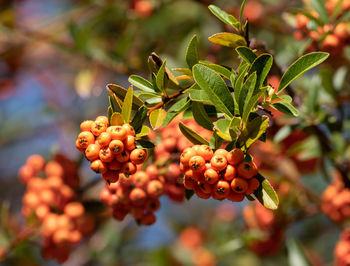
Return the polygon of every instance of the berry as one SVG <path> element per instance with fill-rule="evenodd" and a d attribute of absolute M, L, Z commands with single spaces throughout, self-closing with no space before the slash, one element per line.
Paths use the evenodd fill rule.
<path fill-rule="evenodd" d="M 248 182 L 244 179 L 240 178 L 236 178 L 232 180 L 231 185 L 232 190 L 237 193 L 245 193 L 248 188 Z"/>
<path fill-rule="evenodd" d="M 257 175 L 258 174 L 258 170 L 257 167 L 254 162 L 250 161 L 252 162 L 243 162 L 238 165 L 237 170 L 238 176 L 242 177 L 243 178 L 249 179 Z"/>
<path fill-rule="evenodd" d="M 226 155 L 228 163 L 232 165 L 236 165 L 240 164 L 243 160 L 244 159 L 244 155 L 243 151 L 237 148 L 236 148 L 227 153 L 227 157 Z"/>
<path fill-rule="evenodd" d="M 211 165 L 215 170 L 220 171 L 224 170 L 225 169 L 227 165 L 227 160 L 225 156 L 221 154 L 215 154 L 211 159 L 210 161 Z"/>
<path fill-rule="evenodd" d="M 130 154 L 130 160 L 135 164 L 142 164 L 147 158 L 147 153 L 145 149 L 134 149 Z"/>

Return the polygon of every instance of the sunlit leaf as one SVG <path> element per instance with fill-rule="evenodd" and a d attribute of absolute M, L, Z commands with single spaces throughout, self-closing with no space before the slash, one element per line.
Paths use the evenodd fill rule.
<path fill-rule="evenodd" d="M 194 144 L 202 144 L 209 145 L 209 142 L 193 130 L 181 122 L 179 123 L 179 127 L 183 135 L 190 141 Z"/>
<path fill-rule="evenodd" d="M 237 34 L 227 32 L 223 32 L 221 33 L 217 33 L 209 37 L 208 40 L 212 43 L 228 47 L 235 48 L 239 46 L 246 46 L 247 44 L 245 39 L 241 36 Z"/>
<path fill-rule="evenodd" d="M 167 113 L 164 109 L 160 108 L 157 109 L 152 111 L 149 116 L 150 123 L 154 130 L 158 128 L 162 125 Z"/>

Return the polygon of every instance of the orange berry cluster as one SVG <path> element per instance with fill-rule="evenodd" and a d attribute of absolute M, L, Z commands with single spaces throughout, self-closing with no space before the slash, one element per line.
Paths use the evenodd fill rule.
<path fill-rule="evenodd" d="M 333 220 L 337 222 L 341 222 L 350 217 L 350 190 L 344 187 L 341 182 L 337 182 L 328 186 L 322 195 L 322 211 Z"/>
<path fill-rule="evenodd" d="M 277 253 L 280 249 L 284 240 L 284 233 L 276 218 L 274 214 L 271 210 L 267 209 L 259 203 L 254 204 L 245 206 L 243 212 L 243 216 L 246 226 L 246 230 L 259 230 L 263 233 L 263 237 L 260 239 L 255 239 L 251 241 L 248 245 L 249 248 L 257 254 L 261 256 L 272 255 Z"/>
<path fill-rule="evenodd" d="M 150 176 L 144 171 L 137 171 L 134 175 L 128 175 L 120 174 L 119 180 L 114 183 L 106 184 L 106 188 L 101 191 L 100 196 L 101 200 L 107 205 L 113 208 L 113 215 L 117 220 L 122 221 L 129 212 L 136 220 L 139 224 L 146 225 L 153 225 L 156 221 L 156 217 L 153 213 L 160 208 L 160 203 L 158 199 L 164 192 L 164 188 L 163 183 L 154 176 Z"/>
<path fill-rule="evenodd" d="M 313 40 L 313 43 L 309 46 L 309 50 L 313 50 L 320 49 L 331 53 L 336 55 L 341 53 L 346 45 L 349 44 L 350 38 L 350 23 L 341 22 L 335 25 L 331 24 L 326 24 L 323 26 L 319 26 L 314 30 L 310 30 L 306 27 L 310 20 L 308 17 L 302 14 L 296 14 L 297 28 L 293 36 L 297 39 L 300 40 L 308 36 Z M 315 17 L 319 18 L 319 15 L 315 12 L 311 12 Z"/>
<path fill-rule="evenodd" d="M 75 191 L 63 181 L 63 169 L 57 162 L 53 161 L 46 164 L 45 169 L 46 178 L 28 175 L 29 165 L 34 170 L 34 174 L 37 174 L 44 169 L 45 162 L 40 155 L 32 155 L 27 160 L 26 164 L 22 166 L 19 172 L 21 181 L 26 182 L 27 188 L 22 200 L 23 204 L 22 209 L 22 213 L 29 221 L 36 217 L 36 224 L 40 226 L 40 234 L 44 237 L 44 241 L 42 245 L 44 257 L 56 259 L 60 262 L 65 261 L 69 255 L 69 245 L 77 244 L 84 236 L 92 231 L 91 224 L 95 222 L 92 217 L 88 217 L 82 204 L 81 203 L 72 201 L 75 196 Z"/>
<path fill-rule="evenodd" d="M 350 229 L 345 229 L 347 230 L 343 231 L 340 237 L 340 241 L 337 244 L 334 251 L 335 261 L 335 266 L 345 266 L 350 265 Z"/>
<path fill-rule="evenodd" d="M 164 195 L 167 195 L 172 201 L 177 202 L 183 202 L 185 198 L 185 192 L 183 184 L 182 185 L 181 180 L 182 174 L 179 165 L 175 163 L 170 163 L 169 165 L 164 167 L 159 170 L 155 164 L 149 165 L 145 170 L 151 179 L 159 179 L 163 183 L 164 189 Z"/>
<path fill-rule="evenodd" d="M 120 172 L 129 175 L 136 173 L 138 165 L 142 164 L 147 159 L 147 153 L 145 149 L 140 149 L 136 148 L 135 136 L 135 132 L 132 126 L 128 124 L 125 124 L 121 126 L 109 126 L 108 118 L 104 116 L 98 116 L 95 121 L 87 120 L 81 123 L 80 127 L 82 131 L 78 136 L 76 142 L 76 146 L 85 156 L 91 163 L 91 168 L 94 172 L 102 174 L 102 177 L 108 182 L 114 182 L 118 181 Z"/>
<path fill-rule="evenodd" d="M 184 176 L 183 183 L 185 188 L 194 190 L 197 196 L 206 199 L 212 197 L 218 200 L 227 199 L 233 201 L 242 201 L 245 195 L 251 194 L 260 186 L 260 182 L 254 177 L 258 174 L 258 170 L 254 162 L 245 162 L 243 150 L 236 148 L 229 152 L 223 149 L 219 149 L 214 152 L 208 145 L 195 145 L 184 150 L 180 157 L 180 168 Z"/>

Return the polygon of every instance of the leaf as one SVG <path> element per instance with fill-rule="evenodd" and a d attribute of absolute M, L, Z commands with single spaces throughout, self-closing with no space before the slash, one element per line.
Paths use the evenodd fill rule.
<path fill-rule="evenodd" d="M 120 86 L 113 84 L 108 84 L 106 87 L 111 90 L 111 91 L 115 93 L 115 94 L 119 99 L 123 101 L 126 95 L 128 90 Z M 134 110 L 138 110 L 142 105 L 143 107 L 143 101 L 139 98 L 134 95 L 133 96 L 132 105 L 132 109 Z"/>
<path fill-rule="evenodd" d="M 139 133 L 136 134 L 136 137 L 141 137 L 146 136 L 150 134 L 151 130 L 148 126 L 142 125 L 142 127 Z"/>
<path fill-rule="evenodd" d="M 194 194 L 194 191 L 189 189 L 185 189 L 185 196 L 187 200 L 190 200 Z"/>
<path fill-rule="evenodd" d="M 212 43 L 228 47 L 235 48 L 239 46 L 246 46 L 247 44 L 245 39 L 241 36 L 237 34 L 227 32 L 223 32 L 221 33 L 217 33 L 209 37 L 208 40 Z"/>
<path fill-rule="evenodd" d="M 334 98 L 335 98 L 336 93 L 333 85 L 332 74 L 333 74 L 331 69 L 327 68 L 323 68 L 320 70 L 320 74 L 322 81 L 322 86 L 328 94 Z"/>
<path fill-rule="evenodd" d="M 122 105 L 121 115 L 123 118 L 125 122 L 125 123 L 129 123 L 130 121 L 131 112 L 132 108 L 133 94 L 133 90 L 131 86 L 130 86 L 124 99 L 123 106 Z"/>
<path fill-rule="evenodd" d="M 190 141 L 194 144 L 202 144 L 209 145 L 209 142 L 198 134 L 193 130 L 185 125 L 181 122 L 179 123 L 179 127 L 183 135 Z"/>
<path fill-rule="evenodd" d="M 121 112 L 121 105 L 117 102 L 115 94 L 112 92 L 110 93 L 113 94 L 108 96 L 109 100 L 110 107 L 111 107 L 113 112 Z"/>
<path fill-rule="evenodd" d="M 109 106 L 108 109 L 107 113 L 108 117 L 108 123 L 111 124 L 111 119 L 113 112 L 113 110 L 111 106 Z"/>
<path fill-rule="evenodd" d="M 242 21 L 244 9 L 246 1 L 247 0 L 243 0 L 243 1 L 240 8 L 239 22 L 242 24 Z"/>
<path fill-rule="evenodd" d="M 263 95 L 264 91 L 262 88 L 260 91 L 256 92 L 253 96 L 248 99 L 248 96 L 246 102 L 244 106 L 242 118 L 243 123 L 245 124 L 247 121 L 249 117 L 249 115 L 252 110 L 256 105 L 258 101 L 259 98 Z"/>
<path fill-rule="evenodd" d="M 253 93 L 256 86 L 257 79 L 257 75 L 256 72 L 254 72 L 248 77 L 241 90 L 238 90 L 237 95 L 238 93 L 240 94 L 236 96 L 238 97 L 238 99 L 236 98 L 238 102 L 240 114 L 243 115 L 243 111 L 246 101 L 250 101 L 249 100 Z"/>
<path fill-rule="evenodd" d="M 154 91 L 152 83 L 147 80 L 144 78 L 140 76 L 136 75 L 131 75 L 128 79 L 129 82 L 136 87 L 144 91 L 153 93 L 156 91 Z"/>
<path fill-rule="evenodd" d="M 210 98 L 213 104 L 220 110 L 226 114 L 231 117 L 233 116 L 234 108 L 234 103 L 233 98 L 223 79 L 216 72 L 205 66 L 197 64 L 193 68 L 193 72 L 194 78 L 196 82 L 207 94 Z"/>
<path fill-rule="evenodd" d="M 182 74 L 191 76 L 192 74 L 192 73 L 191 69 L 187 68 L 174 68 L 171 70 L 176 71 L 182 73 Z"/>
<path fill-rule="evenodd" d="M 252 120 L 247 122 L 246 126 L 239 137 L 238 140 L 240 147 L 244 147 L 247 149 L 265 133 L 268 126 L 269 120 L 267 116 L 258 116 Z"/>
<path fill-rule="evenodd" d="M 186 54 L 185 56 L 187 64 L 188 65 L 191 70 L 193 66 L 198 63 L 199 59 L 198 50 L 198 42 L 197 37 L 195 34 L 191 39 L 188 46 L 186 50 Z"/>
<path fill-rule="evenodd" d="M 228 79 L 230 79 L 230 77 L 232 73 L 232 69 L 229 69 L 223 66 L 206 61 L 202 61 L 202 60 L 198 62 L 210 68 L 215 71 L 219 74 Z"/>
<path fill-rule="evenodd" d="M 278 101 L 270 106 L 277 110 L 285 114 L 295 116 L 297 117 L 299 114 L 298 110 L 292 105 L 291 104 L 284 101 Z"/>
<path fill-rule="evenodd" d="M 165 79 L 165 71 L 166 59 L 161 66 L 156 76 L 156 84 L 159 90 L 163 91 L 164 93 L 165 91 L 164 85 Z"/>
<path fill-rule="evenodd" d="M 209 143 L 211 148 L 214 149 L 219 149 L 224 141 L 224 140 L 217 135 L 215 131 L 214 131 L 210 139 Z"/>
<path fill-rule="evenodd" d="M 164 109 L 160 108 L 157 109 L 152 111 L 149 116 L 150 123 L 154 130 L 158 128 L 162 125 L 167 113 Z"/>
<path fill-rule="evenodd" d="M 229 17 L 229 14 L 228 14 L 224 11 L 218 7 L 214 5 L 211 5 L 208 7 L 211 12 L 219 19 L 226 24 L 231 26 L 237 29 L 238 29 L 239 25 L 239 23 L 233 16 Z"/>
<path fill-rule="evenodd" d="M 121 114 L 116 112 L 114 112 L 111 117 L 110 124 L 112 126 L 120 126 L 124 124 L 124 120 Z"/>
<path fill-rule="evenodd" d="M 252 64 L 257 57 L 251 49 L 245 46 L 239 46 L 241 47 L 237 47 L 236 50 L 237 52 L 243 59 L 244 60 L 250 64 Z"/>
<path fill-rule="evenodd" d="M 212 130 L 214 125 L 213 124 L 208 115 L 206 112 L 206 111 L 203 104 L 199 102 L 192 102 L 192 110 L 195 121 L 201 126 L 206 129 L 211 130 Z"/>
<path fill-rule="evenodd" d="M 310 4 L 313 9 L 319 14 L 321 19 L 325 24 L 328 23 L 329 19 L 328 13 L 325 5 L 324 0 L 310 0 Z"/>
<path fill-rule="evenodd" d="M 141 138 L 141 139 L 136 140 L 136 147 L 138 148 L 142 148 L 151 149 L 155 147 L 155 146 L 151 141 L 144 139 Z"/>
<path fill-rule="evenodd" d="M 257 74 L 257 81 L 255 86 L 255 90 L 259 89 L 263 84 L 271 68 L 273 61 L 273 59 L 271 55 L 269 54 L 261 54 L 260 56 L 255 59 L 249 71 L 249 74 L 256 72 Z"/>
<path fill-rule="evenodd" d="M 295 240 L 294 238 L 289 238 L 288 240 L 287 238 L 286 244 L 288 252 L 288 264 L 291 266 L 297 265 L 300 266 L 310 266 L 312 265 L 308 260 L 302 247 L 300 242 Z"/>
<path fill-rule="evenodd" d="M 276 210 L 277 209 L 279 204 L 279 200 L 277 194 L 271 185 L 266 178 L 265 179 L 262 175 L 258 174 L 257 179 L 259 180 L 260 184 L 259 188 L 254 192 L 254 194 L 260 203 L 267 208 L 272 210 Z"/>
<path fill-rule="evenodd" d="M 289 66 L 289 67 L 282 77 L 278 88 L 277 93 L 279 93 L 285 89 L 288 85 L 302 74 L 308 70 L 318 65 L 324 61 L 326 60 L 329 55 L 328 53 L 322 52 L 314 52 L 305 55 L 296 60 L 293 64 Z"/>
<path fill-rule="evenodd" d="M 175 103 L 168 109 L 167 114 L 163 122 L 163 127 L 164 127 L 170 123 L 176 116 L 185 110 L 190 106 L 190 100 L 186 97 L 183 98 L 179 100 Z"/>
<path fill-rule="evenodd" d="M 137 111 L 135 114 L 133 119 L 130 124 L 134 128 L 135 132 L 135 133 L 139 133 L 142 128 L 143 124 L 146 119 L 147 115 L 147 108 L 145 106 L 141 106 Z"/>
<path fill-rule="evenodd" d="M 220 119 L 215 122 L 214 121 L 215 128 L 214 126 L 214 131 L 218 136 L 227 141 L 232 141 L 232 139 L 229 131 L 231 120 L 226 118 L 222 119 Z"/>
<path fill-rule="evenodd" d="M 190 88 L 188 91 L 190 98 L 193 101 L 200 102 L 204 104 L 210 105 L 214 105 L 213 104 L 207 93 L 199 88 L 198 84 L 193 84 L 196 86 L 191 86 L 194 88 Z"/>

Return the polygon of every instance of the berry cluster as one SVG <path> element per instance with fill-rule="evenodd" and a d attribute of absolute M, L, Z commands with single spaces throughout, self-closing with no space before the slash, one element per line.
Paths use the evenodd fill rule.
<path fill-rule="evenodd" d="M 102 177 L 108 182 L 114 182 L 118 181 L 120 172 L 129 175 L 136 173 L 138 165 L 142 164 L 147 159 L 147 153 L 145 149 L 140 149 L 136 148 L 135 136 L 135 132 L 132 126 L 128 124 L 125 124 L 121 126 L 109 126 L 108 118 L 104 116 L 98 116 L 95 121 L 87 120 L 81 123 L 80 127 L 82 131 L 78 136 L 76 142 L 76 146 L 85 156 L 91 163 L 91 168 L 94 172 L 102 174 Z"/>
<path fill-rule="evenodd" d="M 39 155 L 31 155 L 27 160 L 25 165 L 21 167 L 19 172 L 20 178 L 27 186 L 23 199 L 22 214 L 31 222 L 35 216 L 35 221 L 34 225 L 40 226 L 40 232 L 44 239 L 42 246 L 42 250 L 44 258 L 52 258 L 62 262 L 68 259 L 70 245 L 77 244 L 82 238 L 93 230 L 94 224 L 94 220 L 89 214 L 85 213 L 85 209 L 81 203 L 72 201 L 75 196 L 75 191 L 63 181 L 63 168 L 55 161 L 48 162 L 45 166 L 45 160 Z M 46 179 L 34 175 L 39 174 L 45 168 Z M 29 169 L 33 169 L 32 173 Z"/>
<path fill-rule="evenodd" d="M 329 185 L 323 193 L 322 198 L 322 211 L 327 215 L 333 220 L 337 222 L 341 222 L 350 217 L 350 190 L 343 185 L 342 182 L 336 182 L 333 184 Z"/>
<path fill-rule="evenodd" d="M 164 189 L 163 183 L 155 176 L 150 176 L 144 171 L 137 171 L 134 175 L 128 175 L 120 174 L 119 180 L 114 183 L 106 184 L 106 188 L 101 191 L 100 196 L 101 200 L 107 205 L 113 208 L 113 215 L 117 220 L 122 221 L 129 212 L 136 220 L 138 224 L 147 225 L 153 225 L 156 221 L 156 217 L 153 213 L 160 208 L 160 203 L 158 199 L 163 193 Z"/>
<path fill-rule="evenodd" d="M 254 162 L 245 162 L 243 150 L 236 148 L 229 152 L 223 149 L 219 149 L 214 152 L 208 145 L 194 145 L 193 147 L 185 149 L 181 155 L 180 160 L 180 168 L 184 176 L 183 184 L 185 188 L 194 190 L 197 196 L 206 199 L 212 197 L 218 200 L 227 199 L 233 201 L 242 201 L 245 195 L 251 194 L 260 186 L 260 182 L 254 177 L 258 174 L 258 170 Z"/>
<path fill-rule="evenodd" d="M 345 266 L 350 265 L 350 229 L 345 229 L 347 230 L 343 231 L 340 237 L 340 241 L 337 244 L 334 251 L 335 259 L 335 265 L 338 266 Z"/>

